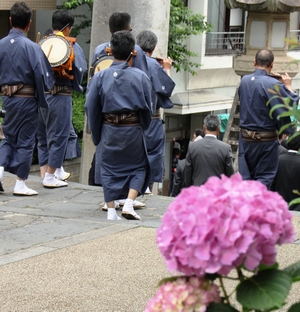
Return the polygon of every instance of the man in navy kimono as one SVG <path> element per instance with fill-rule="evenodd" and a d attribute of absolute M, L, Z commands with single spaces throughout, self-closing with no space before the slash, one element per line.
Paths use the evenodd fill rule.
<path fill-rule="evenodd" d="M 47 108 L 48 104 L 45 98 L 44 91 L 49 89 L 53 86 L 55 81 L 52 69 L 45 55 L 42 50 L 36 43 L 29 40 L 25 35 L 29 30 L 31 23 L 32 11 L 25 2 L 19 3 L 17 2 L 11 7 L 9 20 L 12 28 L 7 36 L 0 40 L 0 81 L 2 96 L 2 104 L 3 108 L 6 112 L 2 125 L 5 138 L 2 142 L 0 148 L 0 191 L 4 191 L 2 184 L 4 169 L 17 175 L 17 179 L 14 189 L 14 195 L 28 196 L 37 195 L 36 191 L 31 189 L 26 186 L 25 181 L 29 175 L 38 123 L 38 106 Z"/>
<path fill-rule="evenodd" d="M 131 17 L 128 13 L 124 12 L 114 12 L 109 19 L 109 30 L 112 36 L 116 31 L 126 30 L 131 31 Z M 136 53 L 134 57 L 131 58 L 131 66 L 141 70 L 149 76 L 147 62 L 145 54 L 139 46 L 135 45 L 134 49 Z M 106 57 L 109 55 L 105 48 L 110 48 L 110 42 L 106 42 L 97 46 L 94 52 L 92 60 L 92 68 L 100 61 L 102 57 Z M 97 157 L 99 146 L 97 146 L 96 151 L 92 165 L 93 165 L 90 170 L 92 176 L 91 181 L 92 184 L 101 184 L 100 177 L 100 170 L 99 172 L 100 165 L 100 161 Z M 139 201 L 135 200 L 134 205 L 135 208 L 140 208 L 145 206 L 145 204 Z M 120 200 L 115 202 L 115 206 L 118 207 L 119 205 L 122 206 L 124 201 Z M 101 210 L 107 211 L 107 207 L 106 202 Z M 97 183 L 94 181 L 98 181 Z"/>
<path fill-rule="evenodd" d="M 72 122 L 71 125 L 69 137 L 67 147 L 66 146 L 65 160 L 69 159 L 73 159 L 79 157 L 81 157 L 81 150 L 79 144 L 78 137 L 74 128 L 74 126 Z M 64 171 L 63 167 L 56 169 L 55 176 L 61 180 L 67 180 L 70 175 L 70 173 Z M 44 34 L 44 38 L 48 36 L 53 35 L 53 29 L 49 27 Z M 40 175 L 44 176 L 44 172 Z"/>
<path fill-rule="evenodd" d="M 75 60 L 72 61 L 72 69 L 69 71 L 56 72 L 56 81 L 52 90 L 47 94 L 47 98 L 49 105 L 49 109 L 40 108 L 39 113 L 39 123 L 37 135 L 38 143 L 38 154 L 40 169 L 44 187 L 49 188 L 57 188 L 69 185 L 64 181 L 69 176 L 64 171 L 62 167 L 65 155 L 72 124 L 72 90 L 80 92 L 84 91 L 81 84 L 84 75 L 87 69 L 86 61 L 84 53 L 81 47 L 69 36 L 74 22 L 74 18 L 68 10 L 58 10 L 53 13 L 52 22 L 53 34 L 65 37 L 70 43 L 74 52 Z"/>
<path fill-rule="evenodd" d="M 154 110 L 151 123 L 149 127 L 145 132 L 148 157 L 149 157 L 151 170 L 151 183 L 158 182 L 162 182 L 164 170 L 164 157 L 165 135 L 163 124 L 163 120 L 161 118 L 160 108 L 167 109 L 172 108 L 173 104 L 170 99 L 170 97 L 175 86 L 174 82 L 170 76 L 170 72 L 172 64 L 172 60 L 168 57 L 159 59 L 159 61 L 151 57 L 157 44 L 157 36 L 151 31 L 142 31 L 137 36 L 137 43 L 146 54 L 149 72 L 149 76 L 151 80 L 153 89 L 152 98 Z"/>
<path fill-rule="evenodd" d="M 114 207 L 114 200 L 126 198 L 122 211 L 122 217 L 129 219 L 140 220 L 140 216 L 134 211 L 133 202 L 139 194 L 143 194 L 149 182 L 150 176 L 149 163 L 146 150 L 144 132 L 150 125 L 152 112 L 151 97 L 151 82 L 147 75 L 139 69 L 129 66 L 127 61 L 134 49 L 135 39 L 129 31 L 118 31 L 113 34 L 110 43 L 114 61 L 110 67 L 99 72 L 90 80 L 87 89 L 85 108 L 89 126 L 91 130 L 93 142 L 98 147 L 96 151 L 100 166 L 100 177 L 104 192 L 104 198 L 108 208 L 107 219 L 112 220 L 119 220 Z"/>
<path fill-rule="evenodd" d="M 288 74 L 281 75 L 281 83 L 275 78 L 269 76 L 274 64 L 274 56 L 271 51 L 264 49 L 256 53 L 254 64 L 255 68 L 254 73 L 242 77 L 241 83 L 238 90 L 240 102 L 240 130 L 238 164 L 240 174 L 246 180 L 258 180 L 270 188 L 277 171 L 278 163 L 278 136 L 277 131 L 284 125 L 290 122 L 290 118 L 286 117 L 278 119 L 277 117 L 288 109 L 283 108 L 279 108 L 274 111 L 271 118 L 269 114 L 271 109 L 278 104 L 283 104 L 281 97 L 275 97 L 269 90 L 275 90 L 275 85 L 283 98 L 289 98 L 291 105 L 298 102 L 299 96 L 293 92 L 291 80 Z M 292 133 L 294 129 L 288 128 L 286 133 Z"/>
<path fill-rule="evenodd" d="M 126 30 L 131 31 L 131 17 L 128 13 L 124 12 L 115 12 L 110 16 L 109 21 L 109 30 L 112 35 L 117 31 Z M 132 66 L 138 68 L 147 74 L 148 74 L 148 70 L 146 58 L 144 53 L 141 48 L 137 45 L 135 45 L 134 50 L 136 51 L 136 55 L 132 59 Z M 108 41 L 97 46 L 95 49 L 92 60 L 92 65 L 100 58 L 108 55 L 105 49 L 110 47 L 110 43 Z"/>

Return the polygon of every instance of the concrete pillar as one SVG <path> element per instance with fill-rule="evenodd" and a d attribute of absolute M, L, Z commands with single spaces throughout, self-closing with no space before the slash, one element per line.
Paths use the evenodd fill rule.
<path fill-rule="evenodd" d="M 109 41 L 111 35 L 109 31 L 108 21 L 110 16 L 113 12 L 128 12 L 131 16 L 131 22 L 133 33 L 136 36 L 141 30 L 151 30 L 158 36 L 158 44 L 154 54 L 156 56 L 166 57 L 167 53 L 169 22 L 170 0 L 138 0 L 125 0 L 121 1 L 115 0 L 94 0 L 93 11 L 93 16 L 90 51 L 90 61 L 91 61 L 94 50 L 101 43 Z M 81 163 L 80 179 L 80 183 L 88 184 L 88 173 L 95 149 L 94 145 L 93 145 L 86 120 L 85 123 L 83 138 L 83 147 Z"/>

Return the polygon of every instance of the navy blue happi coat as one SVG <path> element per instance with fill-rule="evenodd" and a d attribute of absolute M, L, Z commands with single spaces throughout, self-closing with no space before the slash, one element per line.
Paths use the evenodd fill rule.
<path fill-rule="evenodd" d="M 12 172 L 22 179 L 27 179 L 29 174 L 38 123 L 38 106 L 47 108 L 48 104 L 45 98 L 44 91 L 50 89 L 54 84 L 55 80 L 53 71 L 45 55 L 40 46 L 27 38 L 21 30 L 12 29 L 7 36 L 0 40 L 0 85 L 15 85 L 22 84 L 31 86 L 35 88 L 35 97 L 2 96 L 2 108 L 6 110 L 6 115 L 2 123 L 3 130 L 5 137 L 0 146 L 0 165 L 5 167 L 6 170 Z"/>
<path fill-rule="evenodd" d="M 87 115 L 89 128 L 91 129 L 93 142 L 97 146 L 96 155 L 96 183 L 103 185 L 105 202 L 109 202 L 118 199 L 127 197 L 129 188 L 134 189 L 143 194 L 147 187 L 150 181 L 150 168 L 146 148 L 144 136 L 144 132 L 150 125 L 152 112 L 151 87 L 151 82 L 147 76 L 141 70 L 131 67 L 126 62 L 114 62 L 110 67 L 94 75 L 88 85 L 86 97 L 85 109 Z M 121 126 L 104 123 L 104 115 L 111 113 L 121 113 L 128 114 L 132 112 L 137 113 L 139 118 L 139 125 L 127 126 Z"/>
<path fill-rule="evenodd" d="M 249 75 L 243 76 L 239 89 L 240 109 L 240 128 L 255 131 L 267 132 L 279 130 L 280 127 L 290 122 L 290 118 L 286 117 L 278 119 L 277 117 L 288 109 L 282 108 L 275 109 L 271 117 L 269 114 L 271 108 L 278 104 L 283 103 L 279 96 L 275 97 L 269 90 L 274 90 L 276 84 L 281 96 L 285 98 L 290 98 L 290 104 L 298 103 L 299 99 L 298 95 L 288 90 L 283 83 L 281 83 L 276 79 L 269 76 L 265 70 L 261 69 L 256 69 L 253 73 Z M 266 142 L 249 142 L 242 139 L 240 134 L 239 145 L 239 150 L 238 163 L 239 171 L 244 179 L 249 180 L 251 179 L 260 181 L 269 188 L 270 188 L 277 171 L 278 163 L 278 140 Z M 290 128 L 286 128 L 286 132 L 291 133 L 294 131 Z M 268 106 L 266 103 L 272 98 Z"/>
<path fill-rule="evenodd" d="M 150 161 L 151 171 L 151 182 L 162 182 L 163 175 L 164 171 L 164 159 L 165 137 L 165 133 L 162 119 L 157 117 L 153 118 L 149 127 L 145 132 L 147 149 L 148 155 Z M 154 107 L 154 111 L 160 108 L 168 109 L 173 107 L 173 103 L 171 102 L 170 97 L 175 86 L 175 82 L 171 78 L 158 62 L 153 58 L 147 56 L 147 62 L 149 70 L 149 73 L 153 88 L 153 92 L 152 96 Z"/>

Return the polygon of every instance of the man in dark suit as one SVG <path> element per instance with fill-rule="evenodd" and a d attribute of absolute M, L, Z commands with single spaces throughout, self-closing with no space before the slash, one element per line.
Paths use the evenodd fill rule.
<path fill-rule="evenodd" d="M 288 152 L 286 142 L 285 142 L 287 139 L 287 134 L 282 133 L 278 136 L 279 140 L 279 144 L 278 149 L 279 155 L 280 155 L 284 154 Z"/>
<path fill-rule="evenodd" d="M 277 171 L 271 190 L 278 192 L 284 199 L 288 203 L 294 199 L 299 198 L 299 196 L 292 191 L 295 190 L 300 191 L 300 154 L 298 153 L 300 146 L 300 137 L 299 135 L 288 143 L 287 142 L 288 152 L 279 156 L 278 170 Z M 288 208 L 292 210 L 300 211 L 300 204 L 295 204 Z"/>
<path fill-rule="evenodd" d="M 221 177 L 221 173 L 229 177 L 234 173 L 231 146 L 217 139 L 217 137 L 220 131 L 220 118 L 216 115 L 208 115 L 204 120 L 204 124 L 203 128 L 205 135 L 203 139 L 198 141 L 192 142 L 189 144 L 185 167 L 185 186 L 188 187 L 192 185 L 200 186 L 206 182 L 209 177 L 214 176 Z"/>
<path fill-rule="evenodd" d="M 172 190 L 170 196 L 172 197 L 176 197 L 180 192 L 183 187 L 185 187 L 185 159 L 180 159 L 182 160 L 179 160 L 177 165 L 176 170 L 174 173 L 173 184 Z"/>

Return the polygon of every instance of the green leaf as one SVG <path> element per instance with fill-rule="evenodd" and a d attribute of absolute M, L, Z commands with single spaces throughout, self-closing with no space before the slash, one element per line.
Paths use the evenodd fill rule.
<path fill-rule="evenodd" d="M 296 132 L 294 133 L 292 134 L 294 135 L 289 136 L 287 143 L 291 141 L 295 138 L 300 135 L 300 132 Z"/>
<path fill-rule="evenodd" d="M 185 276 L 171 276 L 173 277 L 168 277 L 163 279 L 159 282 L 158 287 L 162 286 L 164 284 L 169 282 L 173 282 L 179 278 L 185 278 Z"/>
<path fill-rule="evenodd" d="M 300 192 L 297 190 L 293 190 L 293 193 L 299 195 L 300 197 Z M 299 199 L 300 199 L 300 198 L 299 197 Z"/>
<path fill-rule="evenodd" d="M 261 271 L 271 269 L 278 269 L 279 266 L 277 262 L 276 263 L 270 266 L 267 266 L 263 264 L 260 264 L 258 270 Z"/>
<path fill-rule="evenodd" d="M 274 106 L 270 109 L 269 115 L 272 119 L 272 115 L 275 110 L 279 108 L 285 108 L 287 107 L 283 104 L 278 104 Z"/>
<path fill-rule="evenodd" d="M 285 130 L 291 126 L 294 126 L 294 122 L 290 122 L 292 123 L 289 123 L 285 125 L 280 128 L 279 133 L 280 135 L 283 131 L 284 133 L 284 129 Z"/>
<path fill-rule="evenodd" d="M 275 83 L 274 88 L 279 94 L 280 90 L 279 85 L 277 84 L 276 85 Z"/>
<path fill-rule="evenodd" d="M 300 261 L 297 262 L 289 266 L 282 270 L 290 276 L 293 282 L 300 281 Z"/>
<path fill-rule="evenodd" d="M 258 272 L 258 274 L 244 281 L 238 285 L 237 290 L 237 299 L 243 307 L 250 309 L 257 310 L 265 310 L 282 307 L 287 296 L 290 290 L 292 283 L 292 279 L 286 272 L 273 269 L 265 270 Z"/>
<path fill-rule="evenodd" d="M 289 312 L 299 312 L 300 310 L 300 303 L 295 303 L 297 304 L 293 304 L 288 311 Z"/>
<path fill-rule="evenodd" d="M 278 96 L 280 95 L 274 90 L 269 88 L 268 87 L 268 92 L 272 94 L 274 94 Z"/>
<path fill-rule="evenodd" d="M 212 303 L 207 307 L 206 312 L 237 312 L 239 311 L 235 309 L 231 306 L 223 303 Z"/>
<path fill-rule="evenodd" d="M 272 89 L 268 89 L 269 92 L 275 94 L 276 94 L 276 95 L 272 97 L 267 101 L 266 105 L 268 106 L 273 99 L 276 99 L 280 97 L 280 94 L 279 94 L 275 92 L 274 93 L 270 91 L 272 91 Z"/>
<path fill-rule="evenodd" d="M 280 118 L 289 116 L 293 116 L 293 112 L 294 111 L 291 110 L 281 113 L 278 119 Z"/>
<path fill-rule="evenodd" d="M 198 54 L 192 51 L 189 51 L 186 44 L 186 39 L 193 35 L 198 35 L 202 33 L 208 32 L 212 29 L 212 25 L 205 21 L 205 17 L 199 14 L 194 14 L 192 10 L 185 6 L 182 0 L 171 0 L 169 28 L 168 54 L 174 62 L 173 66 L 177 73 L 178 72 L 183 70 L 188 72 L 192 74 L 192 75 L 196 74 L 195 68 L 197 68 L 201 65 L 197 63 L 190 60 L 190 57 L 197 56 Z"/>
<path fill-rule="evenodd" d="M 292 106 L 290 104 L 291 99 L 288 97 L 284 98 L 283 99 L 284 103 L 288 106 Z"/>
<path fill-rule="evenodd" d="M 289 202 L 289 207 L 293 205 L 294 204 L 299 204 L 300 202 L 300 198 L 297 198 Z"/>

